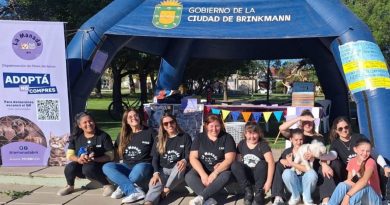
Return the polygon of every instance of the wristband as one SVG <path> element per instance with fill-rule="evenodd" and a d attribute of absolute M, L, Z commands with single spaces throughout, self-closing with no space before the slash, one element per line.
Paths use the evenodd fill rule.
<path fill-rule="evenodd" d="M 155 174 L 160 175 L 160 173 L 158 172 L 154 172 L 153 175 L 157 175 Z"/>
<path fill-rule="evenodd" d="M 347 195 L 350 199 L 351 197 L 351 195 L 347 193 L 346 192 L 346 197 Z"/>

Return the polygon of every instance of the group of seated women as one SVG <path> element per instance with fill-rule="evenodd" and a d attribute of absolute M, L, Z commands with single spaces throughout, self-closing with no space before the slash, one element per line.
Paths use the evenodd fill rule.
<path fill-rule="evenodd" d="M 76 115 L 74 128 L 67 152 L 68 163 L 64 170 L 67 185 L 56 193 L 62 196 L 74 192 L 75 177 L 86 178 L 98 181 L 103 187 L 103 196 L 109 196 L 116 199 L 122 199 L 122 203 L 131 203 L 143 199 L 145 204 L 157 204 L 176 187 L 184 182 L 197 194 L 188 204 L 193 205 L 207 205 L 218 204 L 215 198 L 216 194 L 223 189 L 230 180 L 235 178 L 243 192 L 245 205 L 265 205 L 265 196 L 270 190 L 276 204 L 298 204 L 302 200 L 304 204 L 313 204 L 312 194 L 318 186 L 321 204 L 355 204 L 359 201 L 363 204 L 380 204 L 383 196 L 381 185 L 376 162 L 383 167 L 383 174 L 387 175 L 390 171 L 384 159 L 379 154 L 374 161 L 370 142 L 366 138 L 352 134 L 351 125 L 346 118 L 340 117 L 334 121 L 330 135 L 332 139 L 328 155 L 333 156 L 331 161 L 315 159 L 309 150 L 304 155 L 305 160 L 314 161 L 311 169 L 293 161 L 300 146 L 313 140 L 323 141 L 323 137 L 314 131 L 314 119 L 310 111 L 305 111 L 297 118 L 283 123 L 280 127 L 281 133 L 292 142 L 292 147 L 286 149 L 276 163 L 273 158 L 272 151 L 265 139 L 263 132 L 257 123 L 249 122 L 245 125 L 244 137 L 237 146 L 232 136 L 225 131 L 223 122 L 219 116 L 209 114 L 204 123 L 204 131 L 193 139 L 180 128 L 174 116 L 170 114 L 163 114 L 158 132 L 142 124 L 140 113 L 134 109 L 129 109 L 124 113 L 120 132 L 114 144 L 109 135 L 98 128 L 92 116 L 84 111 Z M 295 123 L 300 123 L 300 129 L 289 129 Z"/>

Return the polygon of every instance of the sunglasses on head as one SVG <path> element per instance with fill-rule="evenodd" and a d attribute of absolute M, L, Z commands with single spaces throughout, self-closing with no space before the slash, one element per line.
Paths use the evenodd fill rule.
<path fill-rule="evenodd" d="M 163 122 L 163 126 L 168 126 L 170 123 L 171 125 L 175 124 L 175 121 L 171 120 L 173 121 Z"/>
<path fill-rule="evenodd" d="M 342 127 L 336 128 L 338 129 L 336 130 L 340 132 L 344 130 L 342 129 L 349 130 L 349 126 L 344 126 L 346 127 Z"/>

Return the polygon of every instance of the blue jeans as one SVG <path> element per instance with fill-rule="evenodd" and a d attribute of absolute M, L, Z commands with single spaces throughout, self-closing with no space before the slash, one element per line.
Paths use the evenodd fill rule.
<path fill-rule="evenodd" d="M 152 175 L 153 171 L 153 167 L 152 167 L 151 163 L 147 163 L 143 162 L 137 164 L 131 167 L 126 164 L 122 163 L 108 162 L 103 167 L 103 171 L 106 176 L 113 182 L 119 186 L 122 191 L 126 196 L 131 194 L 135 192 L 135 188 L 134 184 L 141 181 L 145 179 L 150 179 Z"/>
<path fill-rule="evenodd" d="M 291 196 L 292 199 L 299 199 L 302 192 L 303 200 L 306 203 L 313 203 L 312 196 L 311 198 L 311 193 L 315 190 L 318 178 L 317 174 L 312 168 L 308 171 L 303 173 L 303 175 L 298 176 L 295 171 L 294 171 L 290 169 L 285 169 L 283 172 L 282 177 L 284 184 L 285 182 L 286 187 L 292 195 Z"/>
<path fill-rule="evenodd" d="M 374 205 L 382 204 L 381 203 L 381 199 L 380 197 L 374 190 L 370 185 L 367 185 L 350 197 L 349 204 Z M 337 205 L 341 203 L 344 197 L 349 190 L 350 190 L 351 186 L 344 182 L 340 182 L 337 186 L 330 199 L 328 203 L 330 205 Z"/>

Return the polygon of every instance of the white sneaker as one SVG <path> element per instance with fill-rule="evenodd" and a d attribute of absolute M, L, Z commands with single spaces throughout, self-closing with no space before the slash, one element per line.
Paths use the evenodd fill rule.
<path fill-rule="evenodd" d="M 274 200 L 273 205 L 283 205 L 284 203 L 284 201 L 282 197 L 278 196 L 276 196 Z"/>
<path fill-rule="evenodd" d="M 208 198 L 204 203 L 204 205 L 217 205 L 217 201 L 216 200 L 212 198 Z"/>
<path fill-rule="evenodd" d="M 118 199 L 122 198 L 124 194 L 120 188 L 119 185 L 116 190 L 112 193 L 110 197 L 114 199 Z"/>
<path fill-rule="evenodd" d="M 129 195 L 122 200 L 122 203 L 131 203 L 139 200 L 145 198 L 145 194 L 144 191 L 143 191 L 138 187 L 136 187 L 135 192 Z"/>
<path fill-rule="evenodd" d="M 196 196 L 195 198 L 189 201 L 189 205 L 203 205 L 203 201 L 204 201 L 202 196 Z"/>
<path fill-rule="evenodd" d="M 292 196 L 288 202 L 288 205 L 297 205 L 300 201 L 300 197 L 299 197 L 295 199 L 293 199 Z"/>

